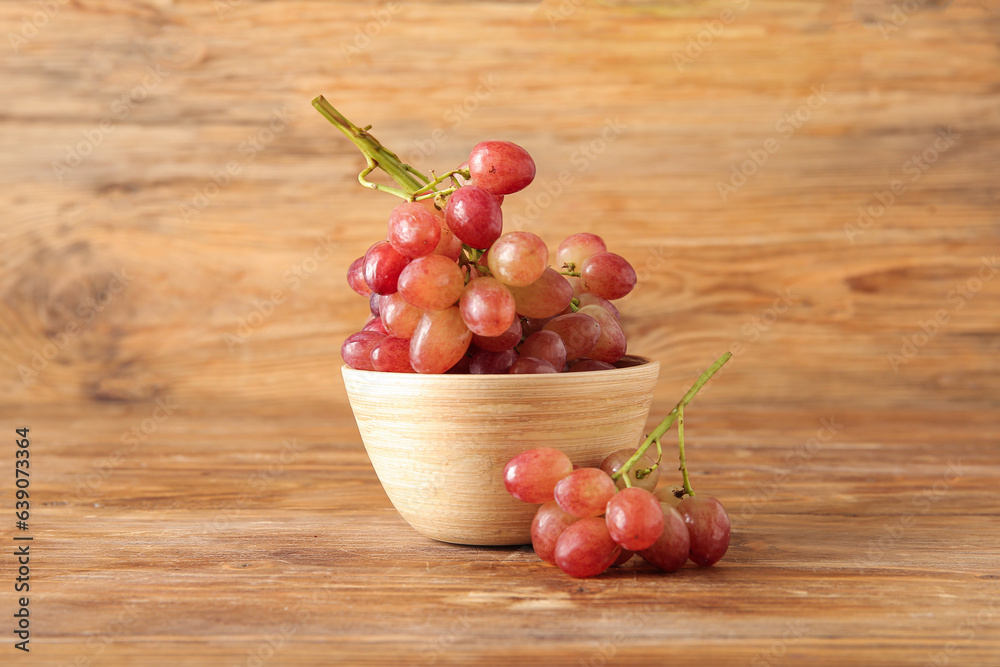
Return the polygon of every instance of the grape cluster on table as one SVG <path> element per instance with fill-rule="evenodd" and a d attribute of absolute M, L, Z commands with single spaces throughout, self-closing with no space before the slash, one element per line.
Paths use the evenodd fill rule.
<path fill-rule="evenodd" d="M 505 488 L 515 497 L 529 503 L 542 503 L 531 524 L 532 546 L 539 557 L 575 577 L 588 577 L 600 574 L 610 567 L 623 564 L 637 553 L 649 563 L 666 572 L 675 572 L 689 560 L 700 566 L 711 566 L 723 557 L 729 546 L 731 521 L 718 499 L 706 496 L 687 496 L 679 501 L 669 487 L 656 490 L 658 470 L 645 453 L 621 478 L 612 479 L 635 452 L 625 448 L 609 455 L 598 468 L 575 468 L 568 456 L 558 449 L 542 447 L 529 450 L 510 460 L 503 472 Z"/>
<path fill-rule="evenodd" d="M 558 246 L 553 269 L 545 241 L 528 231 L 503 232 L 502 199 L 532 183 L 536 164 L 524 149 L 507 141 L 486 141 L 474 146 L 467 164 L 468 178 L 451 191 L 398 204 L 390 213 L 386 238 L 373 244 L 348 270 L 347 281 L 355 292 L 369 298 L 371 316 L 362 330 L 346 338 L 341 351 L 345 363 L 354 369 L 390 372 L 498 374 L 574 372 L 611 369 L 625 354 L 627 345 L 617 309 L 611 302 L 630 293 L 636 282 L 635 270 L 624 257 L 608 251 L 605 242 L 596 234 L 580 233 L 569 236 Z"/>

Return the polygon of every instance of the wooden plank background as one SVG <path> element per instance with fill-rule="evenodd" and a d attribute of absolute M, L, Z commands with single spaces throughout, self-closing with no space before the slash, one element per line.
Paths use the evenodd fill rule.
<path fill-rule="evenodd" d="M 548 640 L 564 652 L 547 658 L 643 665 L 671 642 L 714 662 L 776 664 L 775 645 L 821 662 L 925 663 L 996 595 L 997 461 L 1000 417 L 1000 6 L 993 0 L 718 1 L 348 2 L 0 1 L 0 92 L 0 424 L 37 430 L 41 530 L 50 547 L 36 622 L 42 660 L 109 665 L 159 656 L 163 663 L 241 661 L 281 626 L 272 609 L 293 607 L 318 586 L 327 593 L 272 664 L 320 659 L 340 636 L 346 665 L 374 656 L 420 664 L 499 660 L 506 638 L 517 637 L 526 660 Z M 616 595 L 606 583 L 565 580 L 518 551 L 457 552 L 410 534 L 391 509 L 364 456 L 339 375 L 341 340 L 363 324 L 368 305 L 345 286 L 346 266 L 382 234 L 393 199 L 358 186 L 361 155 L 309 105 L 318 93 L 421 169 L 456 167 L 477 141 L 502 137 L 526 146 L 539 166 L 535 184 L 504 202 L 508 228 L 531 229 L 554 246 L 569 233 L 592 230 L 635 264 L 642 283 L 620 305 L 631 351 L 663 363 L 653 413 L 664 413 L 703 368 L 728 348 L 737 357 L 696 403 L 689 429 L 703 444 L 703 472 L 737 509 L 765 493 L 767 506 L 743 519 L 722 590 L 693 575 L 681 587 L 697 611 L 681 618 L 638 580 L 612 579 L 647 604 L 640 637 L 615 642 L 617 626 L 595 610 Z M 959 459 L 966 475 L 894 548 L 870 595 L 849 604 L 835 589 L 872 583 L 851 544 L 868 544 Z M 758 489 L 821 427 L 820 418 L 840 424 L 833 441 L 772 495 Z M 960 645 L 950 664 L 997 664 L 1000 622 L 990 621 Z M 242 499 L 247 479 L 280 458 L 284 439 L 304 447 L 258 494 Z M 112 625 L 128 608 L 130 586 L 148 593 L 135 621 Z M 461 611 L 491 607 L 528 614 L 507 622 Z M 100 465 L 122 448 L 131 430 L 138 443 L 105 476 Z M 328 558 L 342 564 L 348 584 L 326 587 Z M 960 523 L 967 538 L 958 554 L 940 533 Z M 809 636 L 792 644 L 782 635 L 801 613 Z M 405 587 L 427 572 L 439 590 Z M 611 642 L 614 661 L 587 642 Z M 321 555 L 301 555 L 319 534 Z"/>

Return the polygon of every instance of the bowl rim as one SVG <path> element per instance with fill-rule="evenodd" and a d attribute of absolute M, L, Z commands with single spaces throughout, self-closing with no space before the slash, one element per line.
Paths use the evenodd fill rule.
<path fill-rule="evenodd" d="M 589 371 L 530 374 L 438 374 L 400 373 L 355 369 L 345 364 L 341 366 L 342 374 L 355 375 L 360 378 L 365 377 L 390 377 L 401 382 L 465 382 L 476 381 L 480 382 L 487 378 L 494 382 L 501 381 L 500 378 L 510 378 L 510 382 L 534 381 L 543 378 L 550 379 L 561 376 L 570 375 L 578 378 L 596 374 L 602 377 L 618 376 L 623 373 L 636 372 L 640 369 L 644 370 L 654 365 L 659 367 L 659 360 L 640 355 L 626 354 L 621 359 L 634 360 L 634 364 L 620 368 Z"/>

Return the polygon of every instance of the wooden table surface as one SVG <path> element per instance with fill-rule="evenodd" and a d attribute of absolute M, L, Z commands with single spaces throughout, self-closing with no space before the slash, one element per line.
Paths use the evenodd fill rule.
<path fill-rule="evenodd" d="M 4 106 L 0 118 L 0 432 L 3 453 L 0 582 L 0 664 L 72 665 L 515 664 L 614 665 L 1000 665 L 1000 184 L 1000 6 L 994 0 L 948 1 L 479 2 L 52 2 L 0 2 Z M 596 232 L 637 267 L 641 285 L 620 304 L 631 350 L 662 362 L 649 426 L 663 416 L 703 368 L 728 348 L 736 357 L 691 406 L 687 428 L 695 488 L 721 498 L 733 516 L 733 546 L 717 567 L 661 575 L 638 563 L 590 580 L 571 580 L 524 548 L 457 547 L 421 538 L 396 515 L 367 460 L 339 377 L 339 342 L 363 323 L 368 306 L 344 285 L 345 268 L 382 234 L 391 199 L 358 186 L 359 154 L 308 105 L 318 93 L 421 169 L 456 167 L 478 140 L 506 137 L 527 147 L 539 165 L 535 185 L 504 202 L 506 226 L 538 232 L 552 245 L 577 230 Z M 26 531 L 15 529 L 15 428 L 30 427 L 30 520 Z M 30 544 L 30 654 L 16 649 L 18 547 Z"/>

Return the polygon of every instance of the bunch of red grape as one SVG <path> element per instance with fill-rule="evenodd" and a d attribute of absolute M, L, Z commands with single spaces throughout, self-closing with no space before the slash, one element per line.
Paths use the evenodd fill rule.
<path fill-rule="evenodd" d="M 507 141 L 486 141 L 474 146 L 467 164 L 452 172 L 456 186 L 438 192 L 432 183 L 411 193 L 413 200 L 396 205 L 389 216 L 387 236 L 350 265 L 347 277 L 350 287 L 370 300 L 371 317 L 361 331 L 348 337 L 340 350 L 346 364 L 355 369 L 394 372 L 495 374 L 500 373 L 547 373 L 609 369 L 625 355 L 626 342 L 613 301 L 629 294 L 636 282 L 635 270 L 623 257 L 607 251 L 606 243 L 597 235 L 586 233 L 572 234 L 559 245 L 555 258 L 559 271 L 549 266 L 549 250 L 540 236 L 524 231 L 503 232 L 501 204 L 505 196 L 523 189 L 535 178 L 535 163 L 523 148 Z"/>
<path fill-rule="evenodd" d="M 677 571 L 689 559 L 699 566 L 712 566 L 726 553 L 730 538 L 730 521 L 721 503 L 713 497 L 689 495 L 678 502 L 674 492 L 665 487 L 654 493 L 658 479 L 658 469 L 645 453 L 617 481 L 613 478 L 635 452 L 625 449 L 614 452 L 605 459 L 599 468 L 575 468 L 566 454 L 554 448 L 536 448 L 516 456 L 506 465 L 503 475 L 506 488 L 515 498 L 530 503 L 542 503 L 532 521 L 531 534 L 533 548 L 539 557 L 575 577 L 597 576 L 609 567 L 626 563 L 636 551 L 646 561 L 666 572 Z"/>

